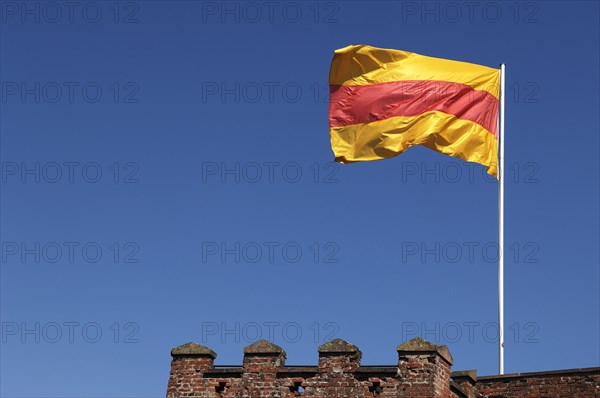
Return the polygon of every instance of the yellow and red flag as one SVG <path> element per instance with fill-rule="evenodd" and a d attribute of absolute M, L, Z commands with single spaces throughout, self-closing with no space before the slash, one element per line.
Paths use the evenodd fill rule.
<path fill-rule="evenodd" d="M 421 145 L 441 153 L 486 166 L 489 174 L 497 176 L 498 168 L 498 111 L 500 70 L 474 64 L 424 56 L 410 52 L 357 45 L 336 50 L 330 69 L 330 99 L 329 118 L 331 141 L 336 161 L 346 163 L 384 159 L 393 157 L 416 145 Z"/>

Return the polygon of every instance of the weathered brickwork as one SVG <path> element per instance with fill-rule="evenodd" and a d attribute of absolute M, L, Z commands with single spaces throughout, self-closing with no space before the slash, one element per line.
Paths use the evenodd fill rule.
<path fill-rule="evenodd" d="M 477 377 L 476 370 L 451 372 L 453 359 L 446 346 L 433 344 L 420 338 L 416 338 L 397 347 L 398 363 L 394 366 L 360 366 L 362 354 L 357 347 L 340 339 L 333 340 L 319 347 L 319 366 L 285 366 L 286 354 L 283 349 L 263 339 L 245 348 L 243 366 L 234 368 L 214 367 L 215 353 L 208 348 L 195 343 L 188 343 L 173 349 L 171 353 L 173 358 L 166 397 L 239 398 L 289 398 L 293 397 L 320 398 L 364 398 L 368 397 L 397 398 L 600 398 L 600 368 L 593 368 L 497 376 Z"/>
<path fill-rule="evenodd" d="M 478 379 L 477 384 L 478 391 L 482 397 L 523 398 L 554 397 L 585 398 L 600 397 L 600 367 L 590 369 L 577 369 L 558 371 L 482 377 Z"/>

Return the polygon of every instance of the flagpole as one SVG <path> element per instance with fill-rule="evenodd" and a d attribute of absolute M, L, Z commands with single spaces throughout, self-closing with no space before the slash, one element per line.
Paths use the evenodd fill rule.
<path fill-rule="evenodd" d="M 504 375 L 504 140 L 504 124 L 505 102 L 505 64 L 501 64 L 500 73 L 500 97 L 499 120 L 499 159 L 498 176 L 499 182 L 498 186 L 499 224 L 499 229 L 498 246 L 499 250 L 498 261 L 498 274 L 499 324 L 499 374 Z"/>

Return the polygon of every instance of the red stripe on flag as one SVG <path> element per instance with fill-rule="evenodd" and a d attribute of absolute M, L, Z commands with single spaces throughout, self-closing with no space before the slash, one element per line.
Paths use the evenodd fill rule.
<path fill-rule="evenodd" d="M 477 123 L 497 137 L 498 109 L 498 99 L 488 92 L 481 90 L 475 90 L 464 84 L 443 81 L 425 80 L 415 80 L 413 81 L 397 81 L 367 85 L 330 85 L 330 94 L 329 122 L 331 128 L 361 123 L 367 123 L 381 120 L 397 116 L 415 116 L 428 111 L 439 111 L 453 115 L 460 119 L 467 120 Z"/>

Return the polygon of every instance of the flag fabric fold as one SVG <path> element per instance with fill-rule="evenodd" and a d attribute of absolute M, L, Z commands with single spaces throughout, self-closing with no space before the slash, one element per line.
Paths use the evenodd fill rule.
<path fill-rule="evenodd" d="M 336 161 L 346 163 L 384 159 L 396 156 L 415 145 L 421 145 L 441 153 L 486 166 L 489 174 L 497 176 L 498 142 L 498 112 L 500 73 L 498 69 L 462 62 L 424 56 L 409 52 L 358 45 L 335 50 L 330 72 L 330 97 L 329 120 L 332 147 Z"/>

